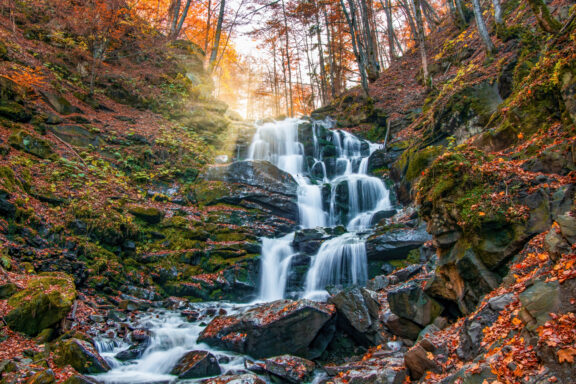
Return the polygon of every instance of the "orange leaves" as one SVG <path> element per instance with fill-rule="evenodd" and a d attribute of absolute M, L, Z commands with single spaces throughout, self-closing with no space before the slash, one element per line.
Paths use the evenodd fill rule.
<path fill-rule="evenodd" d="M 26 88 L 33 88 L 41 86 L 46 83 L 46 77 L 42 73 L 41 68 L 32 68 L 24 66 L 14 66 L 13 69 L 6 77 L 13 81 L 19 85 Z"/>
<path fill-rule="evenodd" d="M 559 350 L 557 352 L 558 359 L 560 363 L 566 362 L 571 364 L 574 363 L 574 358 L 576 355 L 576 348 L 569 347 L 571 348 L 567 348 Z"/>

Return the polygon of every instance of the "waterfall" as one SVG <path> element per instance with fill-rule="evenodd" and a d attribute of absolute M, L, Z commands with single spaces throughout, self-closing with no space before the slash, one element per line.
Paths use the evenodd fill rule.
<path fill-rule="evenodd" d="M 381 179 L 367 175 L 369 155 L 380 146 L 360 139 L 347 131 L 331 130 L 331 121 L 314 121 L 311 128 L 313 149 L 307 153 L 298 135 L 299 124 L 305 122 L 298 119 L 287 119 L 283 121 L 267 123 L 259 126 L 248 151 L 248 160 L 266 160 L 292 175 L 298 184 L 299 227 L 306 228 L 345 226 L 348 233 L 325 242 L 313 258 L 305 282 L 304 297 L 319 297 L 325 294 L 325 287 L 365 284 L 367 280 L 367 264 L 365 246 L 365 233 L 370 227 L 373 216 L 380 211 L 390 209 L 389 193 Z M 276 300 L 284 297 L 292 259 L 295 254 L 292 244 L 294 237 L 293 233 L 280 238 L 262 238 L 263 248 L 259 300 L 264 301 Z M 323 195 L 323 190 L 329 191 L 329 196 Z"/>

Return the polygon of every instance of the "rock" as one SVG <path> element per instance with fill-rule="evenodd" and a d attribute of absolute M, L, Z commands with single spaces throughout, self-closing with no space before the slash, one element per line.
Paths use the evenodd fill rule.
<path fill-rule="evenodd" d="M 330 302 L 336 306 L 338 317 L 338 326 L 342 328 L 345 332 L 349 334 L 359 343 L 366 346 L 377 344 L 379 342 L 378 327 L 378 320 L 379 304 L 369 291 L 363 288 L 353 287 L 355 288 L 346 289 L 342 291 L 330 298 Z"/>
<path fill-rule="evenodd" d="M 15 294 L 19 290 L 15 283 L 0 283 L 0 300 L 6 299 L 10 297 Z"/>
<path fill-rule="evenodd" d="M 500 312 L 515 300 L 514 294 L 510 293 L 506 293 L 508 294 L 505 294 L 493 297 L 488 300 L 488 304 L 491 309 L 496 312 Z"/>
<path fill-rule="evenodd" d="M 65 381 L 64 384 L 99 384 L 99 382 L 95 379 L 91 377 L 77 374 L 77 375 L 72 376 Z"/>
<path fill-rule="evenodd" d="M 315 368 L 315 363 L 309 360 L 294 356 L 286 355 L 274 357 L 265 360 L 265 370 L 291 383 L 301 383 L 307 380 L 314 370 Z"/>
<path fill-rule="evenodd" d="M 52 384 L 56 383 L 56 379 L 54 373 L 51 369 L 47 369 L 39 372 L 35 374 L 26 381 L 26 384 Z"/>
<path fill-rule="evenodd" d="M 311 256 L 316 255 L 323 242 L 342 234 L 345 230 L 341 232 L 336 228 L 318 228 L 302 229 L 295 232 L 294 239 L 292 244 L 295 250 L 304 255 Z"/>
<path fill-rule="evenodd" d="M 388 311 L 384 314 L 383 319 L 384 325 L 395 335 L 412 340 L 416 340 L 418 337 L 422 329 L 419 325 L 407 319 L 402 318 L 398 316 L 390 311 Z"/>
<path fill-rule="evenodd" d="M 98 148 L 104 145 L 105 141 L 100 137 L 80 126 L 74 125 L 58 125 L 50 128 L 50 130 L 58 137 L 68 143 L 75 146 L 86 147 L 93 146 Z"/>
<path fill-rule="evenodd" d="M 396 277 L 398 282 L 404 282 L 408 280 L 422 271 L 423 267 L 422 265 L 417 264 L 413 264 L 409 266 L 401 269 L 392 273 L 393 274 L 391 275 Z"/>
<path fill-rule="evenodd" d="M 115 355 L 115 358 L 121 361 L 125 361 L 138 359 L 142 356 L 149 345 L 149 341 L 145 339 L 145 341 L 132 345 L 126 350 L 120 352 Z"/>
<path fill-rule="evenodd" d="M 391 311 L 399 316 L 412 321 L 422 326 L 430 324 L 443 310 L 443 306 L 435 300 L 428 296 L 423 290 L 421 286 L 422 280 L 419 281 L 415 280 L 404 284 L 392 290 L 388 294 L 388 299 Z"/>
<path fill-rule="evenodd" d="M 561 285 L 556 281 L 546 282 L 538 279 L 534 284 L 518 295 L 522 305 L 522 309 L 528 313 L 533 320 L 526 325 L 529 330 L 533 330 L 542 325 L 547 321 L 551 319 L 549 313 L 557 313 L 561 309 L 564 311 L 570 310 L 570 305 L 565 305 L 561 302 L 562 294 L 570 294 L 570 292 L 562 292 L 566 288 L 566 283 Z"/>
<path fill-rule="evenodd" d="M 49 143 L 42 139 L 32 135 L 22 130 L 13 133 L 8 140 L 11 145 L 16 148 L 24 151 L 31 154 L 43 159 L 51 157 L 54 153 Z"/>
<path fill-rule="evenodd" d="M 367 289 L 374 291 L 378 291 L 383 290 L 386 288 L 390 285 L 390 278 L 387 276 L 379 275 L 368 281 L 367 285 Z"/>
<path fill-rule="evenodd" d="M 494 311 L 490 306 L 486 306 L 472 317 L 466 318 L 459 332 L 459 344 L 456 352 L 459 358 L 465 361 L 469 361 L 481 354 L 485 352 L 481 344 L 483 337 L 483 329 L 490 326 L 498 319 L 499 311 Z"/>
<path fill-rule="evenodd" d="M 157 224 L 161 222 L 164 216 L 164 213 L 158 209 L 153 207 L 136 206 L 132 206 L 128 208 L 128 212 L 149 224 Z"/>
<path fill-rule="evenodd" d="M 42 97 L 54 110 L 60 114 L 64 115 L 68 115 L 74 113 L 84 113 L 80 108 L 75 107 L 63 96 L 53 93 L 46 91 L 40 91 Z"/>
<path fill-rule="evenodd" d="M 253 374 L 242 374 L 238 375 L 225 375 L 210 379 L 203 380 L 201 383 L 204 384 L 266 384 L 266 382 L 257 376 Z"/>
<path fill-rule="evenodd" d="M 385 261 L 405 258 L 410 250 L 418 248 L 428 241 L 432 239 L 431 235 L 427 233 L 424 227 L 414 229 L 396 229 L 380 234 L 373 235 L 369 237 L 366 243 L 366 249 L 368 260 L 378 260 Z"/>
<path fill-rule="evenodd" d="M 225 316 L 219 316 L 212 320 L 200 335 L 197 342 L 204 342 L 212 346 L 250 355 L 256 358 L 261 358 L 283 354 L 290 354 L 310 358 L 314 358 L 320 356 L 333 336 L 335 328 L 332 321 L 336 312 L 334 306 L 322 304 L 307 300 L 292 301 L 288 300 L 280 300 L 252 308 L 241 314 Z"/>
<path fill-rule="evenodd" d="M 172 375 L 176 375 L 181 379 L 188 379 L 219 375 L 221 373 L 221 369 L 215 356 L 208 352 L 204 351 L 192 351 L 185 354 L 178 362 L 171 372 Z"/>
<path fill-rule="evenodd" d="M 377 224 L 381 221 L 385 219 L 393 217 L 397 212 L 396 210 L 386 210 L 382 211 L 379 211 L 374 214 L 371 221 L 371 225 L 373 226 Z"/>
<path fill-rule="evenodd" d="M 421 345 L 417 345 L 410 349 L 404 356 L 405 364 L 409 371 L 410 377 L 415 380 L 418 380 L 424 376 L 426 372 L 431 371 L 439 374 L 442 370 L 439 364 L 429 357 L 428 358 L 428 353 Z"/>
<path fill-rule="evenodd" d="M 84 374 L 93 374 L 106 372 L 111 369 L 108 364 L 98 353 L 90 342 L 74 338 L 59 342 L 59 344 L 55 352 L 56 356 L 55 361 L 59 367 L 63 367 L 69 365 L 73 367 L 77 372 Z"/>
<path fill-rule="evenodd" d="M 25 107 L 18 103 L 11 101 L 5 101 L 0 104 L 0 116 L 13 121 L 24 123 L 28 122 L 32 119 L 32 115 Z"/>
<path fill-rule="evenodd" d="M 255 373 L 260 374 L 264 374 L 266 371 L 264 362 L 254 362 L 250 360 L 246 359 L 244 362 L 244 367 L 248 370 Z"/>
<path fill-rule="evenodd" d="M 13 217 L 16 212 L 16 206 L 11 202 L 9 200 L 12 196 L 7 192 L 1 189 L 0 190 L 0 215 L 1 215 L 7 218 Z"/>
<path fill-rule="evenodd" d="M 556 220 L 560 228 L 562 235 L 572 244 L 576 243 L 576 218 L 567 214 L 558 216 Z"/>
<path fill-rule="evenodd" d="M 72 278 L 62 273 L 51 273 L 32 279 L 29 283 L 27 288 L 12 296 L 8 302 L 13 308 L 5 317 L 6 322 L 14 330 L 25 333 L 30 336 L 35 336 L 44 329 L 54 326 L 63 320 L 70 311 L 72 307 L 73 302 L 76 297 L 76 290 Z M 44 292 L 50 290 L 47 294 Z"/>

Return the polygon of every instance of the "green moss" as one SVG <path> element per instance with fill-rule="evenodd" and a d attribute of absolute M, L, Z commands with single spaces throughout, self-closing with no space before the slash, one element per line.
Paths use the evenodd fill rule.
<path fill-rule="evenodd" d="M 18 122 L 28 122 L 32 117 L 31 113 L 23 106 L 15 102 L 4 102 L 0 104 L 0 116 L 1 116 L 10 120 Z"/>
<path fill-rule="evenodd" d="M 6 191 L 10 192 L 14 192 L 16 187 L 22 187 L 20 181 L 16 179 L 15 175 L 13 170 L 6 166 L 0 166 L 0 184 Z"/>
<path fill-rule="evenodd" d="M 43 159 L 49 158 L 54 156 L 52 148 L 48 142 L 40 138 L 34 136 L 22 130 L 14 133 L 9 137 L 9 143 L 14 147 L 21 150 L 34 155 Z"/>
<path fill-rule="evenodd" d="M 408 181 L 412 181 L 420 176 L 423 171 L 432 164 L 433 160 L 441 154 L 445 149 L 441 146 L 429 146 L 419 151 L 415 152 L 409 157 L 408 162 L 408 166 L 406 172 L 406 178 Z"/>

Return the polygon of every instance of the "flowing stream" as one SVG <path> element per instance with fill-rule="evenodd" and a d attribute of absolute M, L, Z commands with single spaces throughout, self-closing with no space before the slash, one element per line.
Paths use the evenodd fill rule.
<path fill-rule="evenodd" d="M 297 296 L 321 301 L 328 296 L 326 288 L 331 286 L 364 285 L 368 278 L 365 242 L 375 214 L 391 208 L 388 191 L 381 180 L 367 174 L 368 157 L 378 146 L 368 143 L 347 132 L 331 129 L 331 121 L 317 121 L 312 124 L 310 136 L 312 147 L 306 154 L 305 146 L 298 138 L 299 125 L 304 122 L 295 118 L 259 126 L 249 149 L 249 160 L 266 160 L 292 175 L 298 184 L 299 227 L 303 229 L 342 226 L 343 234 L 325 241 L 314 256 Z M 186 352 L 196 350 L 210 351 L 217 357 L 224 373 L 243 370 L 244 356 L 232 353 L 213 350 L 207 345 L 197 343 L 198 336 L 206 324 L 219 313 L 231 314 L 246 310 L 251 304 L 217 303 L 194 304 L 194 309 L 202 314 L 193 322 L 187 320 L 177 311 L 157 310 L 142 314 L 127 323 L 129 328 L 149 330 L 150 338 L 140 358 L 123 362 L 117 359 L 117 354 L 128 349 L 131 345 L 115 335 L 105 335 L 96 339 L 96 347 L 113 369 L 95 377 L 106 384 L 196 382 L 201 380 L 179 380 L 169 373 Z M 268 302 L 285 298 L 287 281 L 290 277 L 293 258 L 297 255 L 293 246 L 295 232 L 278 238 L 263 238 L 260 290 L 257 302 Z"/>

